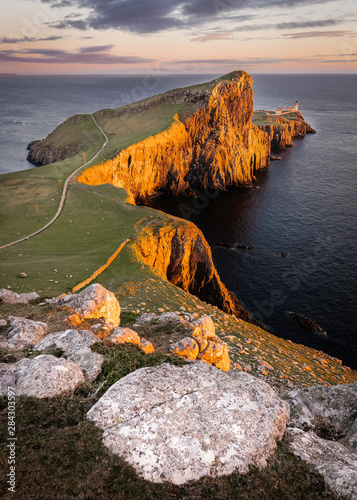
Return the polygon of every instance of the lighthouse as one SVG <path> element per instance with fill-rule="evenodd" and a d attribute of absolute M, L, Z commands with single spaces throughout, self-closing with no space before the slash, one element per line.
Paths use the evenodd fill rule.
<path fill-rule="evenodd" d="M 294 109 L 294 111 L 298 111 L 298 101 L 296 101 Z"/>

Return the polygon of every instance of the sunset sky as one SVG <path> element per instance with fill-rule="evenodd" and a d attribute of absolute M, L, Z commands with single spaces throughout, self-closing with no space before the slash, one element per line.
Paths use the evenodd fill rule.
<path fill-rule="evenodd" d="M 152 70 L 170 73 L 224 73 L 238 68 L 253 73 L 357 73 L 357 9 L 355 0 L 322 1 L 314 0 L 80 0 L 0 0 L 1 11 L 0 30 L 0 73 L 36 74 L 119 73 L 141 73 Z"/>

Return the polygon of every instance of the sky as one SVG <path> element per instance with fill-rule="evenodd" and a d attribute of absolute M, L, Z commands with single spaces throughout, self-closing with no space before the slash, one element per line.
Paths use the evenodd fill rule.
<path fill-rule="evenodd" d="M 0 0 L 0 73 L 37 74 L 140 74 L 148 72 L 175 73 L 198 73 L 223 74 L 239 68 L 251 73 L 357 73 L 357 5 L 355 0 L 110 0 Z"/>

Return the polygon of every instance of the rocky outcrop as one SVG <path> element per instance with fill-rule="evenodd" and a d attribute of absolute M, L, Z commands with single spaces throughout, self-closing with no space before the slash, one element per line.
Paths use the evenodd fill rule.
<path fill-rule="evenodd" d="M 235 471 L 246 474 L 251 466 L 265 467 L 268 459 L 276 449 L 276 441 L 282 438 L 289 415 L 289 405 L 282 401 L 267 384 L 246 374 L 232 378 L 220 370 L 200 361 L 180 368 L 167 364 L 138 370 L 116 382 L 88 412 L 88 418 L 103 430 L 103 443 L 112 452 L 121 456 L 134 467 L 138 475 L 147 480 L 159 483 L 166 481 L 181 484 L 207 476 L 219 476 L 229 474 Z"/>
<path fill-rule="evenodd" d="M 211 250 L 201 231 L 192 223 L 173 218 L 164 226 L 160 227 L 154 224 L 149 224 L 144 227 L 134 241 L 132 247 L 138 260 L 143 261 L 152 267 L 162 272 L 170 282 L 206 302 L 215 305 L 224 311 L 249 321 L 251 319 L 249 313 L 244 310 L 236 297 L 223 284 L 215 268 L 213 263 Z"/>
<path fill-rule="evenodd" d="M 305 432 L 296 428 L 289 428 L 286 434 L 286 438 L 293 453 L 312 466 L 323 476 L 326 483 L 333 491 L 344 498 L 353 500 L 357 499 L 357 454 L 350 452 L 346 447 L 339 443 L 320 438 L 314 432 Z"/>
<path fill-rule="evenodd" d="M 74 313 L 70 318 L 74 324 L 79 324 L 85 319 L 98 319 L 103 318 L 104 322 L 116 328 L 120 323 L 120 306 L 114 294 L 106 289 L 100 284 L 92 284 L 85 289 L 78 293 L 66 295 L 58 299 L 51 300 L 50 302 L 62 307 L 67 307 Z"/>
<path fill-rule="evenodd" d="M 291 415 L 286 434 L 286 438 L 292 451 L 303 460 L 317 469 L 323 476 L 327 485 L 338 494 L 353 499 L 357 499 L 357 383 L 332 386 L 317 386 L 306 389 L 292 391 L 282 395 L 283 399 L 290 403 Z"/>
<path fill-rule="evenodd" d="M 221 189 L 229 186 L 250 185 L 257 170 L 269 166 L 270 150 L 269 136 L 252 124 L 253 103 L 252 79 L 246 72 L 240 71 L 234 74 L 231 81 L 222 81 L 214 87 L 205 105 L 187 118 L 184 124 L 176 114 L 171 126 L 163 132 L 148 138 L 121 151 L 117 157 L 104 163 L 85 170 L 78 180 L 91 185 L 110 183 L 116 186 L 125 188 L 132 192 L 136 200 L 143 201 L 149 196 L 158 191 L 166 191 L 173 194 L 193 194 L 193 188 L 205 189 L 212 186 Z"/>
<path fill-rule="evenodd" d="M 40 342 L 35 346 L 35 350 L 40 351 L 50 351 L 54 349 L 61 349 L 65 357 L 75 363 L 87 373 L 89 380 L 93 380 L 101 373 L 101 366 L 104 360 L 104 356 L 92 351 L 90 348 L 94 343 L 98 342 L 98 338 L 91 332 L 86 330 L 78 330 L 70 329 L 63 332 L 58 332 L 49 334 Z"/>
<path fill-rule="evenodd" d="M 8 332 L 7 330 L 5 337 L 0 338 L 0 346 L 7 349 L 18 349 L 31 348 L 46 336 L 48 331 L 48 325 L 42 322 L 30 320 L 25 318 L 11 316 L 7 318 Z"/>
<path fill-rule="evenodd" d="M 315 131 L 303 118 L 300 112 L 294 112 L 295 119 L 287 119 L 283 117 L 279 117 L 271 124 L 258 126 L 259 129 L 267 133 L 268 133 L 272 150 L 278 151 L 278 150 L 294 146 L 293 139 L 295 137 L 304 137 L 308 133 L 315 133 Z"/>
<path fill-rule="evenodd" d="M 23 359 L 15 364 L 0 364 L 0 395 L 6 395 L 9 386 L 16 389 L 16 395 L 23 395 L 44 398 L 53 397 L 63 393 L 71 392 L 84 382 L 84 377 L 81 368 L 72 361 L 64 359 L 60 359 L 52 355 L 41 355 L 31 359 Z"/>
<path fill-rule="evenodd" d="M 112 332 L 108 338 L 107 336 L 107 340 L 113 343 L 119 344 L 128 343 L 134 344 L 140 347 L 141 345 L 140 337 L 138 335 L 134 330 L 127 328 L 114 328 Z"/>

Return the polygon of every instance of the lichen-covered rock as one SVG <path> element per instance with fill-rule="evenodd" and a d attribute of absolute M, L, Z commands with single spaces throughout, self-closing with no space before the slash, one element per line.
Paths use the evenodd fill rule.
<path fill-rule="evenodd" d="M 228 347 L 226 343 L 220 340 L 218 342 L 214 342 L 208 339 L 207 344 L 204 350 L 199 352 L 197 359 L 207 362 L 225 371 L 230 371 L 230 360 L 228 351 Z M 201 344 L 202 347 L 205 344 Z"/>
<path fill-rule="evenodd" d="M 104 356 L 92 351 L 89 347 L 97 342 L 98 338 L 91 332 L 86 330 L 78 330 L 70 329 L 63 332 L 58 332 L 49 334 L 40 342 L 34 348 L 39 351 L 48 351 L 57 348 L 62 349 L 65 354 L 66 358 L 78 364 L 87 374 L 89 379 L 93 380 L 98 376 L 101 371 L 101 366 L 104 360 Z"/>
<path fill-rule="evenodd" d="M 0 363 L 0 395 L 7 395 L 9 388 L 14 389 L 16 388 L 16 364 Z"/>
<path fill-rule="evenodd" d="M 103 323 L 98 323 L 96 324 L 91 326 L 91 331 L 95 334 L 98 339 L 102 339 L 106 337 L 110 334 L 112 329 L 111 325 L 107 325 Z"/>
<path fill-rule="evenodd" d="M 211 341 L 216 342 L 221 339 L 215 334 L 215 326 L 213 322 L 211 316 L 205 315 L 193 322 L 193 336 L 203 338 Z"/>
<path fill-rule="evenodd" d="M 118 327 L 119 328 L 114 328 L 111 333 L 107 338 L 108 341 L 119 344 L 128 343 L 134 344 L 138 346 L 139 347 L 141 347 L 141 343 L 140 338 L 137 333 L 137 332 L 128 328 L 124 328 Z"/>
<path fill-rule="evenodd" d="M 286 434 L 286 438 L 293 453 L 312 466 L 323 476 L 326 483 L 329 487 L 339 495 L 343 495 L 352 500 L 357 498 L 357 454 L 349 450 L 340 443 L 320 438 L 313 432 L 306 432 L 297 428 L 288 428 Z"/>
<path fill-rule="evenodd" d="M 28 302 L 25 297 L 24 297 L 17 293 L 3 288 L 4 289 L 0 289 L 0 302 L 2 302 L 12 304 L 27 304 Z"/>
<path fill-rule="evenodd" d="M 140 344 L 141 348 L 145 354 L 151 354 L 155 352 L 155 351 L 154 347 L 152 343 L 143 338 L 140 339 Z"/>
<path fill-rule="evenodd" d="M 120 324 L 120 306 L 114 294 L 106 289 L 100 284 L 92 284 L 85 289 L 78 293 L 67 295 L 57 300 L 56 303 L 61 306 L 68 306 L 74 313 L 73 321 L 78 320 L 79 322 L 85 319 L 98 319 L 103 318 L 106 324 L 109 324 L 116 327 Z"/>
<path fill-rule="evenodd" d="M 135 327 L 144 326 L 149 324 L 156 318 L 156 314 L 154 313 L 146 313 L 136 318 L 135 322 L 133 326 L 135 329 Z"/>
<path fill-rule="evenodd" d="M 172 345 L 171 349 L 172 353 L 177 355 L 181 357 L 195 360 L 199 353 L 199 348 L 197 343 L 192 337 L 187 337 Z"/>
<path fill-rule="evenodd" d="M 50 355 L 41 355 L 31 359 L 23 359 L 15 364 L 2 364 L 0 370 L 0 388 L 2 396 L 7 393 L 6 383 L 13 382 L 15 373 L 15 382 L 16 394 L 36 397 L 41 398 L 53 397 L 63 393 L 73 392 L 84 380 L 83 372 L 79 366 L 72 361 Z"/>
<path fill-rule="evenodd" d="M 7 318 L 10 329 L 7 334 L 7 348 L 12 349 L 31 348 L 46 336 L 48 331 L 48 325 L 42 322 L 30 320 L 25 318 L 11 316 Z"/>
<path fill-rule="evenodd" d="M 138 370 L 117 381 L 88 412 L 88 418 L 104 430 L 103 439 L 104 445 L 130 463 L 143 478 L 158 483 L 168 481 L 179 484 L 198 479 L 206 475 L 217 476 L 229 474 L 235 471 L 246 474 L 251 466 L 264 467 L 275 449 L 277 440 L 282 438 L 289 416 L 289 405 L 281 400 L 267 384 L 246 374 L 242 379 L 230 377 L 222 371 L 201 362 L 196 362 L 180 368 L 167 364 Z"/>
<path fill-rule="evenodd" d="M 341 438 L 347 435 L 351 445 L 356 447 L 356 436 L 353 431 L 352 427 L 356 425 L 357 417 L 357 382 L 352 384 L 345 384 L 333 386 L 316 386 L 306 389 L 296 390 L 283 394 L 282 398 L 286 400 L 290 405 L 291 409 L 291 419 L 289 423 L 289 427 L 296 427 L 306 431 L 311 430 L 319 432 L 322 425 L 330 427 L 331 431 Z"/>

